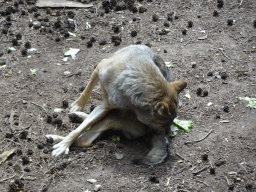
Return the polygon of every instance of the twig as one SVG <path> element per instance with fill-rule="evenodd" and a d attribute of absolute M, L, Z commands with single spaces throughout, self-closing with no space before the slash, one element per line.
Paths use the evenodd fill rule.
<path fill-rule="evenodd" d="M 190 144 L 195 143 L 202 141 L 208 137 L 213 131 L 212 128 L 207 135 L 201 139 L 192 141 L 188 141 L 184 143 L 186 144 Z"/>
<path fill-rule="evenodd" d="M 194 177 L 195 176 L 209 168 L 211 166 L 207 166 L 203 168 L 196 172 L 193 172 Z"/>
<path fill-rule="evenodd" d="M 45 111 L 47 112 L 47 110 L 43 107 L 38 104 L 34 103 L 35 102 L 30 101 L 30 103 L 35 105 L 41 108 Z"/>
<path fill-rule="evenodd" d="M 174 154 L 176 155 L 180 158 L 185 161 L 187 161 L 187 159 L 186 159 L 177 153 Z"/>
<path fill-rule="evenodd" d="M 241 1 L 238 7 L 240 7 L 242 5 L 243 1 L 244 0 L 241 0 Z"/>
<path fill-rule="evenodd" d="M 224 54 L 226 53 L 224 53 L 222 48 L 218 48 L 218 50 L 220 50 L 223 55 L 228 59 L 231 59 L 226 55 Z"/>
<path fill-rule="evenodd" d="M 203 181 L 198 180 L 198 182 L 205 184 L 206 186 L 210 186 L 208 184 Z"/>
<path fill-rule="evenodd" d="M 13 176 L 0 180 L 0 183 L 5 182 L 5 181 L 13 178 L 17 175 L 13 175 Z"/>

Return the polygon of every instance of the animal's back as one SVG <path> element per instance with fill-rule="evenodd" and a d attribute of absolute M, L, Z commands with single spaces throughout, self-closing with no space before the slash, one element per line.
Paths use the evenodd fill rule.
<path fill-rule="evenodd" d="M 109 101 L 116 105 L 120 106 L 123 108 L 129 108 L 131 105 L 136 106 L 143 106 L 149 105 L 148 100 L 150 98 L 155 98 L 158 93 L 162 91 L 167 82 L 165 78 L 161 72 L 159 68 L 154 62 L 154 55 L 148 47 L 144 45 L 131 45 L 120 50 L 116 52 L 113 56 L 106 60 L 101 67 L 99 72 L 99 76 L 100 80 L 108 95 Z"/>

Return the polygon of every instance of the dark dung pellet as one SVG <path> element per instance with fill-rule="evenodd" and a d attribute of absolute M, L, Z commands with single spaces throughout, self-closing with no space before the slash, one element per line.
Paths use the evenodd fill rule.
<path fill-rule="evenodd" d="M 198 88 L 196 92 L 197 95 L 200 96 L 201 96 L 201 95 L 203 91 L 201 88 Z"/>
<path fill-rule="evenodd" d="M 222 8 L 224 5 L 224 1 L 222 0 L 218 0 L 217 2 L 217 6 L 218 8 Z"/>
<path fill-rule="evenodd" d="M 152 20 L 155 22 L 157 22 L 159 18 L 158 15 L 154 14 L 153 13 Z"/>
<path fill-rule="evenodd" d="M 223 111 L 227 113 L 229 112 L 229 106 L 224 106 Z"/>
<path fill-rule="evenodd" d="M 33 155 L 33 150 L 32 149 L 28 149 L 27 155 L 28 154 L 29 155 Z"/>
<path fill-rule="evenodd" d="M 192 21 L 188 21 L 188 28 L 192 28 L 193 26 L 193 22 Z"/>
<path fill-rule="evenodd" d="M 210 170 L 210 174 L 214 175 L 216 172 L 215 173 L 215 168 L 211 167 Z"/>
<path fill-rule="evenodd" d="M 202 159 L 203 161 L 207 161 L 208 160 L 208 156 L 209 155 L 206 154 L 202 155 Z"/>
<path fill-rule="evenodd" d="M 68 101 L 67 100 L 63 100 L 62 105 L 62 106 L 64 109 L 68 108 Z"/>
<path fill-rule="evenodd" d="M 22 159 L 23 165 L 30 163 L 29 162 L 29 157 L 27 156 L 23 156 Z"/>
<path fill-rule="evenodd" d="M 234 190 L 234 185 L 229 185 L 228 188 L 228 190 L 232 190 L 230 191 Z"/>
<path fill-rule="evenodd" d="M 233 19 L 228 19 L 227 24 L 230 26 L 234 25 L 233 24 Z"/>
<path fill-rule="evenodd" d="M 37 145 L 38 150 L 39 149 L 43 149 L 44 148 L 43 143 L 42 145 L 41 143 Z"/>
<path fill-rule="evenodd" d="M 219 15 L 218 11 L 216 9 L 213 13 L 213 16 L 216 17 Z"/>
<path fill-rule="evenodd" d="M 152 175 L 149 179 L 149 181 L 150 181 L 154 183 L 159 183 L 159 179 L 157 177 L 153 176 Z"/>
<path fill-rule="evenodd" d="M 12 44 L 15 46 L 19 45 L 18 44 L 18 40 L 16 39 L 12 39 Z"/>
<path fill-rule="evenodd" d="M 25 56 L 29 53 L 28 52 L 27 49 L 23 49 L 21 52 L 22 55 Z"/>
<path fill-rule="evenodd" d="M 137 36 L 137 30 L 136 32 L 135 30 L 131 32 L 131 36 L 133 37 Z"/>
<path fill-rule="evenodd" d="M 182 34 L 185 35 L 187 34 L 187 30 L 185 28 L 183 31 L 182 29 Z"/>
<path fill-rule="evenodd" d="M 25 172 L 31 172 L 30 168 L 26 167 L 24 169 Z"/>

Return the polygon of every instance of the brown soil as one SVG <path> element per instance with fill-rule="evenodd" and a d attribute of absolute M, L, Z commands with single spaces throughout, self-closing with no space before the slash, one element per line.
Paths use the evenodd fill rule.
<path fill-rule="evenodd" d="M 18 6 L 18 13 L 12 10 L 11 18 L 4 14 L 8 6 L 14 6 L 14 1 L 0 1 L 0 31 L 0 52 L 4 53 L 0 57 L 1 65 L 7 66 L 0 69 L 0 142 L 0 153 L 16 149 L 16 153 L 0 165 L 0 191 L 94 191 L 95 185 L 100 184 L 102 191 L 207 191 L 256 191 L 256 127 L 256 110 L 246 106 L 249 102 L 237 100 L 237 97 L 256 97 L 256 40 L 254 23 L 256 10 L 255 0 L 239 1 L 224 0 L 224 6 L 219 8 L 216 1 L 187 0 L 159 1 L 135 1 L 135 7 L 142 6 L 148 10 L 143 13 L 134 13 L 127 9 L 122 12 L 111 11 L 102 16 L 102 2 L 93 0 L 93 9 L 52 9 L 50 15 L 46 13 L 46 9 L 38 9 L 39 16 L 31 9 L 35 5 L 22 4 Z M 108 139 L 97 140 L 91 149 L 71 148 L 69 155 L 56 158 L 51 157 L 50 150 L 51 145 L 46 143 L 45 134 L 66 135 L 79 125 L 68 122 L 67 111 L 54 116 L 53 109 L 63 107 L 63 101 L 68 101 L 69 106 L 78 96 L 87 83 L 94 68 L 101 59 L 108 57 L 118 49 L 138 42 L 151 45 L 154 52 L 159 54 L 165 61 L 172 62 L 175 66 L 169 70 L 176 79 L 185 79 L 189 85 L 180 95 L 179 119 L 193 120 L 194 124 L 191 133 L 180 133 L 174 138 L 170 148 L 171 154 L 164 163 L 152 166 L 135 166 L 129 162 L 132 157 L 141 154 L 145 155 L 150 148 L 145 139 L 129 141 L 122 138 L 119 142 Z M 85 109 L 88 114 L 92 105 L 98 105 L 101 99 L 100 87 L 98 85 Z M 65 51 L 70 48 L 80 48 L 75 60 L 62 61 Z M 72 11 L 77 25 L 76 29 L 65 23 L 69 11 Z M 24 56 L 25 43 L 29 41 L 36 51 L 28 52 L 31 57 Z M 29 28 L 29 22 L 47 18 L 50 22 L 42 20 L 43 28 L 35 26 Z M 198 88 L 209 92 L 204 97 L 196 95 Z M 77 37 L 65 37 L 65 30 L 75 33 Z M 89 48 L 88 43 L 92 36 L 97 41 Z M 117 160 L 114 153 L 124 154 L 124 159 Z M 168 14 L 174 11 L 173 21 L 167 21 Z M 196 141 L 205 137 L 210 132 L 209 136 L 198 142 L 184 144 L 189 141 Z M 112 36 L 120 36 L 121 40 L 111 41 Z M 55 120 L 53 124 L 46 123 L 51 116 Z M 16 51 L 7 52 L 7 47 L 15 47 Z M 96 179 L 97 183 L 91 184 L 87 179 Z M 183 97 L 188 91 L 192 99 Z M 36 75 L 31 74 L 30 69 L 36 69 Z M 64 71 L 70 71 L 71 75 L 64 76 Z M 104 39 L 107 45 L 98 45 Z M 12 46 L 16 43 L 14 37 L 18 38 L 18 45 Z M 21 8 L 27 14 L 21 15 Z M 216 9 L 218 16 L 212 16 Z M 5 26 L 10 24 L 7 19 L 11 19 L 11 26 Z M 63 29 L 57 28 L 60 22 Z M 92 27 L 87 28 L 87 21 Z M 213 76 L 207 76 L 210 71 Z M 61 22 L 56 21 L 59 17 Z M 213 104 L 208 106 L 209 101 Z M 164 22 L 169 22 L 169 26 Z"/>

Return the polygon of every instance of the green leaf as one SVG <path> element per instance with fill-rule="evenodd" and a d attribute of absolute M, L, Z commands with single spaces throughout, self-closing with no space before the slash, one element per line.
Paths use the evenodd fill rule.
<path fill-rule="evenodd" d="M 13 47 L 8 47 L 7 50 L 15 51 L 17 50 Z"/>
<path fill-rule="evenodd" d="M 76 34 L 73 33 L 68 31 L 68 32 L 71 36 L 76 37 Z"/>
<path fill-rule="evenodd" d="M 249 104 L 247 106 L 254 108 L 256 108 L 256 98 L 251 98 L 247 97 L 241 98 L 243 97 L 236 97 L 240 99 L 240 100 L 244 100 L 249 102 Z"/>
<path fill-rule="evenodd" d="M 165 65 L 168 67 L 174 67 L 175 65 L 170 62 L 165 62 Z"/>
<path fill-rule="evenodd" d="M 88 131 L 92 128 L 90 127 L 89 127 L 85 130 Z"/>
<path fill-rule="evenodd" d="M 34 69 L 30 69 L 32 75 L 37 75 L 36 72 L 38 70 Z"/>
<path fill-rule="evenodd" d="M 186 132 L 190 132 L 193 125 L 193 122 L 189 120 L 178 120 L 176 117 L 173 121 L 173 124 L 179 128 L 179 130 Z"/>
<path fill-rule="evenodd" d="M 113 135 L 111 138 L 112 141 L 120 141 L 120 137 L 119 136 Z"/>

